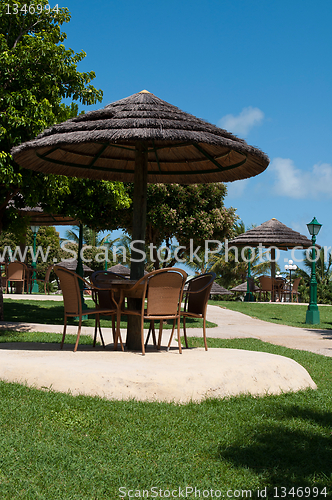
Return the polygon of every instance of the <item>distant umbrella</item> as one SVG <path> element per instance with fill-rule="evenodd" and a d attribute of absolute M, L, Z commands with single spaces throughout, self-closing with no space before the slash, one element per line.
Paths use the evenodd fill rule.
<path fill-rule="evenodd" d="M 241 284 L 236 286 L 231 289 L 232 292 L 237 292 L 246 293 L 247 291 L 247 281 L 246 281 Z M 260 291 L 260 288 L 252 281 L 249 288 L 250 290 L 250 292 L 256 292 Z"/>
<path fill-rule="evenodd" d="M 311 245 L 311 240 L 288 227 L 274 218 L 260 225 L 241 234 L 229 242 L 229 245 L 234 245 L 240 247 L 248 246 L 257 247 L 261 243 L 262 246 L 266 248 L 273 246 L 283 250 L 291 249 L 298 246 L 302 248 L 309 248 Z"/>
<path fill-rule="evenodd" d="M 305 236 L 293 230 L 277 220 L 275 217 L 258 226 L 241 234 L 229 242 L 229 246 L 243 247 L 247 246 L 252 247 L 257 247 L 260 245 L 265 248 L 271 248 L 271 277 L 275 279 L 275 262 L 276 258 L 275 253 L 275 249 L 288 250 L 296 247 L 301 248 L 309 248 L 311 245 L 311 241 Z"/>

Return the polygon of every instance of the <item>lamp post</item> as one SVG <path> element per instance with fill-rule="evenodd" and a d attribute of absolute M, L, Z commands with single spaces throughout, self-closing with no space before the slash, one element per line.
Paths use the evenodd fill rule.
<path fill-rule="evenodd" d="M 285 270 L 288 271 L 289 269 L 290 277 L 290 287 L 289 298 L 289 302 L 292 302 L 292 284 L 291 273 L 293 269 L 294 271 L 298 268 L 297 267 L 294 263 L 293 265 L 293 260 L 289 260 L 288 263 L 288 265 L 285 265 Z"/>
<path fill-rule="evenodd" d="M 36 238 L 39 228 L 39 226 L 35 225 L 31 225 L 30 227 L 33 234 L 33 254 L 32 265 L 33 271 L 31 287 L 31 293 L 38 293 L 39 289 L 36 279 Z"/>
<path fill-rule="evenodd" d="M 107 254 L 105 258 L 104 270 L 107 271 L 108 267 L 108 251 Z M 105 242 L 105 244 L 109 250 L 109 243 L 110 243 L 108 239 L 108 237 Z"/>
<path fill-rule="evenodd" d="M 250 291 L 251 272 L 251 259 L 252 253 L 251 255 L 251 250 L 249 247 L 248 269 L 247 280 L 247 290 L 246 294 L 244 298 L 244 301 L 249 302 L 251 302 L 255 300 L 253 295 Z"/>
<path fill-rule="evenodd" d="M 322 226 L 314 217 L 312 221 L 307 225 L 309 233 L 312 237 L 312 256 L 311 269 L 310 292 L 310 299 L 309 304 L 306 315 L 306 324 L 320 324 L 320 316 L 317 304 L 317 291 L 316 268 L 315 266 L 316 262 L 316 250 L 315 248 L 316 238 Z"/>

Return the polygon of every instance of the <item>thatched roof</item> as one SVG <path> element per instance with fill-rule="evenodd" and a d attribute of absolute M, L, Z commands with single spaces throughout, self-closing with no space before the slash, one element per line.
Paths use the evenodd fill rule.
<path fill-rule="evenodd" d="M 32 208 L 30 207 L 26 207 L 17 209 L 20 215 L 29 217 L 31 225 L 46 226 L 68 225 L 75 226 L 81 224 L 78 220 L 70 216 L 65 216 L 58 214 L 53 214 L 45 213 L 42 208 L 37 206 Z"/>
<path fill-rule="evenodd" d="M 71 271 L 72 271 L 76 272 L 77 264 L 77 260 L 75 259 L 71 259 L 69 260 L 65 260 L 55 264 L 62 267 L 63 267 Z M 94 271 L 92 269 L 83 263 L 83 269 L 84 273 L 90 274 Z"/>
<path fill-rule="evenodd" d="M 108 267 L 108 271 L 116 273 L 120 275 L 127 276 L 131 275 L 130 274 L 130 269 L 121 264 L 117 264 L 113 266 L 109 268 Z"/>
<path fill-rule="evenodd" d="M 231 291 L 235 292 L 239 292 L 246 293 L 247 291 L 247 281 L 245 281 L 245 282 L 232 288 Z M 260 288 L 256 285 L 253 282 L 250 287 L 250 292 L 256 292 L 260 291 Z"/>
<path fill-rule="evenodd" d="M 33 170 L 72 176 L 133 182 L 134 178 L 135 154 L 135 146 L 140 142 L 148 154 L 148 183 L 173 182 L 186 184 L 237 180 L 257 175 L 266 169 L 270 160 L 263 152 L 256 148 L 248 145 L 245 141 L 218 127 L 187 113 L 146 91 L 142 91 L 108 105 L 101 109 L 89 112 L 47 129 L 34 140 L 22 144 L 12 150 L 15 161 L 22 166 Z"/>
<path fill-rule="evenodd" d="M 277 219 L 274 218 L 238 236 L 229 242 L 228 245 L 230 246 L 234 245 L 240 247 L 249 246 L 256 247 L 261 243 L 263 247 L 269 248 L 269 247 L 274 246 L 280 249 L 285 250 L 296 247 L 307 248 L 311 246 L 311 241 L 306 237 L 288 227 L 277 220 Z"/>
<path fill-rule="evenodd" d="M 212 287 L 210 293 L 210 295 L 233 295 L 233 293 L 215 282 L 213 282 Z"/>

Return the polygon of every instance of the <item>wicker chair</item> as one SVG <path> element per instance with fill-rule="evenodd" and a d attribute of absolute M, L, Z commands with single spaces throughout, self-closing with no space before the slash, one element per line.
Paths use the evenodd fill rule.
<path fill-rule="evenodd" d="M 287 296 L 289 297 L 290 295 L 291 299 L 291 302 L 293 302 L 293 295 L 296 295 L 297 303 L 299 302 L 299 296 L 298 287 L 301 280 L 301 278 L 295 278 L 292 285 L 291 290 L 289 287 L 285 287 L 282 294 L 284 299 L 285 300 Z"/>
<path fill-rule="evenodd" d="M 193 278 L 188 282 L 188 287 L 185 293 L 185 300 L 184 311 L 181 311 L 181 316 L 183 319 L 183 327 L 185 343 L 188 349 L 188 345 L 186 331 L 186 318 L 203 318 L 203 334 L 205 350 L 208 350 L 206 338 L 206 319 L 207 305 L 211 289 L 214 281 L 216 277 L 215 273 L 211 272 L 209 273 L 203 274 Z"/>
<path fill-rule="evenodd" d="M 114 279 L 119 280 L 126 280 L 125 276 L 109 271 L 100 270 L 93 273 L 90 278 L 91 282 L 94 286 L 94 287 L 99 288 L 98 295 L 99 307 L 106 309 L 110 304 L 110 295 L 109 290 L 112 289 L 112 282 Z M 113 338 L 115 349 L 116 347 L 116 335 L 115 320 L 115 316 L 112 312 L 112 328 Z M 113 292 L 112 299 L 112 303 L 118 304 L 120 298 L 120 294 Z M 119 332 L 121 346 L 123 345 L 120 332 Z"/>
<path fill-rule="evenodd" d="M 24 294 L 24 285 L 26 285 L 26 292 L 27 290 L 27 286 L 28 286 L 26 282 L 27 276 L 27 266 L 23 263 L 18 261 L 16 262 L 9 262 L 6 267 L 6 293 L 8 293 L 8 289 L 9 283 L 14 282 L 22 283 L 22 291 Z"/>
<path fill-rule="evenodd" d="M 260 287 L 259 298 L 261 301 L 261 294 L 264 293 L 265 293 L 265 300 L 267 300 L 267 293 L 270 292 L 272 297 L 274 291 L 273 282 L 272 278 L 267 276 L 261 276 L 259 277 Z"/>
<path fill-rule="evenodd" d="M 118 304 L 117 323 L 117 336 L 119 338 L 121 314 L 128 315 L 139 316 L 141 321 L 140 327 L 141 339 L 142 355 L 145 355 L 144 334 L 144 320 L 150 320 L 152 331 L 154 334 L 154 321 L 160 320 L 159 334 L 157 348 L 160 349 L 163 326 L 163 320 L 172 320 L 178 324 L 178 338 L 179 352 L 182 353 L 180 334 L 180 312 L 184 286 L 187 275 L 186 271 L 176 268 L 165 268 L 147 274 L 137 282 L 134 286 L 129 289 L 120 290 L 120 299 Z M 141 306 L 139 310 L 127 307 L 123 308 L 124 301 L 125 297 L 138 298 L 141 300 Z M 169 350 L 170 341 L 167 348 Z"/>
<path fill-rule="evenodd" d="M 109 292 L 111 299 L 107 308 L 100 308 L 98 301 L 98 289 L 92 286 L 88 283 L 76 273 L 61 267 L 55 266 L 54 271 L 59 279 L 63 295 L 64 307 L 64 326 L 63 335 L 61 343 L 61 349 L 62 349 L 66 334 L 67 320 L 68 317 L 79 317 L 79 323 L 76 343 L 74 349 L 75 353 L 77 350 L 81 331 L 82 321 L 82 316 L 94 314 L 95 316 L 95 329 L 93 346 L 95 346 L 97 333 L 97 327 L 99 327 L 99 331 L 103 347 L 105 346 L 100 327 L 100 315 L 116 315 L 116 304 L 112 300 L 112 292 L 110 289 Z M 97 307 L 93 309 L 83 309 L 82 305 L 80 285 L 80 280 L 83 282 L 85 287 L 92 290 L 92 297 L 96 303 Z M 122 342 L 120 337 L 121 346 L 123 350 Z"/>

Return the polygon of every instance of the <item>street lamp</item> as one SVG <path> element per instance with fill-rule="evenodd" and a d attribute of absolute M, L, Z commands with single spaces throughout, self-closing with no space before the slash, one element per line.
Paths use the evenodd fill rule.
<path fill-rule="evenodd" d="M 288 271 L 289 269 L 290 277 L 290 287 L 289 302 L 292 302 L 292 286 L 291 273 L 293 269 L 294 271 L 298 268 L 297 267 L 294 263 L 293 265 L 293 260 L 289 260 L 288 263 L 288 265 L 285 265 L 285 270 Z"/>
<path fill-rule="evenodd" d="M 105 257 L 104 270 L 107 271 L 108 267 L 108 251 L 107 254 Z M 105 242 L 105 244 L 108 248 L 109 250 L 109 245 L 110 243 L 108 239 L 108 237 Z"/>
<path fill-rule="evenodd" d="M 314 217 L 312 221 L 307 225 L 309 233 L 312 237 L 312 254 L 311 269 L 310 292 L 310 299 L 308 308 L 306 314 L 306 324 L 320 324 L 320 316 L 317 304 L 317 290 L 316 271 L 315 266 L 316 262 L 316 247 L 315 249 L 316 238 L 322 226 Z"/>
<path fill-rule="evenodd" d="M 244 301 L 249 302 L 253 302 L 255 299 L 253 295 L 250 290 L 251 274 L 251 260 L 252 256 L 251 252 L 251 248 L 249 248 L 248 259 L 248 265 L 247 284 L 247 290 L 246 294 L 244 298 Z"/>
<path fill-rule="evenodd" d="M 31 225 L 30 227 L 33 234 L 33 254 L 32 265 L 33 271 L 31 289 L 31 293 L 38 293 L 39 289 L 36 278 L 36 238 L 39 228 L 39 226 L 35 225 Z"/>

